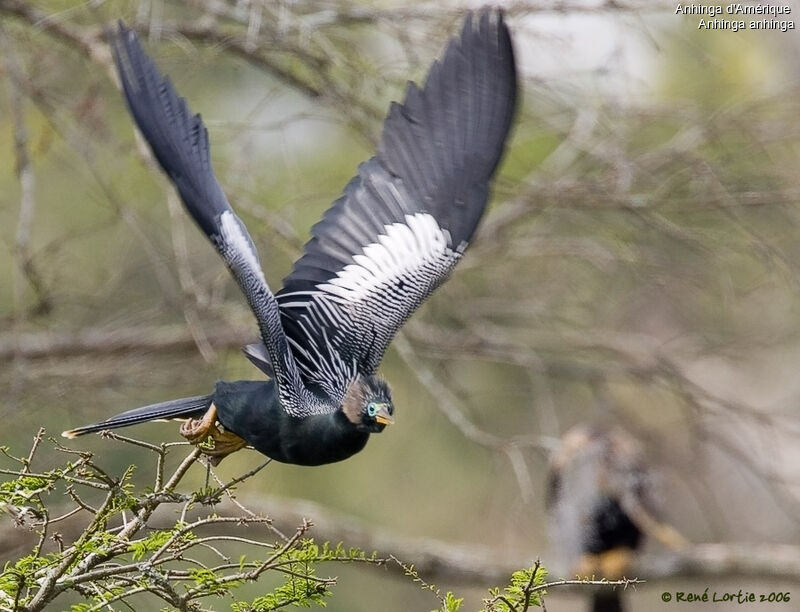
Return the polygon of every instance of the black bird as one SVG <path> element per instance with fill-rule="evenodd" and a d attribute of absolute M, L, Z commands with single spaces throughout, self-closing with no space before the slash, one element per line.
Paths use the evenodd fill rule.
<path fill-rule="evenodd" d="M 128 108 L 154 155 L 179 192 L 185 207 L 219 252 L 240 287 L 258 323 L 262 343 L 246 346 L 245 354 L 271 381 L 218 382 L 212 394 L 180 399 L 135 409 L 98 423 L 63 432 L 68 437 L 159 419 L 186 419 L 180 432 L 192 442 L 213 438 L 215 449 L 207 451 L 214 462 L 247 444 L 275 460 L 302 465 L 318 465 L 342 460 L 362 450 L 370 436 L 393 422 L 394 409 L 388 385 L 375 374 L 385 351 L 400 326 L 447 277 L 461 258 L 487 205 L 490 182 L 503 152 L 516 107 L 517 78 L 511 40 L 502 12 L 486 9 L 466 17 L 460 36 L 451 40 L 442 58 L 432 64 L 423 88 L 409 82 L 403 104 L 391 103 L 376 155 L 362 164 L 339 198 L 311 230 L 311 238 L 279 292 L 272 294 L 261 269 L 257 251 L 242 221 L 234 213 L 211 167 L 207 132 L 199 115 L 192 115 L 184 101 L 141 48 L 135 33 L 121 24 L 111 38 L 115 60 Z"/>
<path fill-rule="evenodd" d="M 591 425 L 579 424 L 563 435 L 559 448 L 551 456 L 546 504 L 551 526 L 551 538 L 555 547 L 572 571 L 581 578 L 590 577 L 618 580 L 630 571 L 634 557 L 648 534 L 675 551 L 685 546 L 685 540 L 677 531 L 657 518 L 660 511 L 653 472 L 638 441 L 622 429 L 607 423 L 596 423 Z M 621 612 L 623 608 L 619 590 L 597 590 L 592 597 L 592 612 Z"/>

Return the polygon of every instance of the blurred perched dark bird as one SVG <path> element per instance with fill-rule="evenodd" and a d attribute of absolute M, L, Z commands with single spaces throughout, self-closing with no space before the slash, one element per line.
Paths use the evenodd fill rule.
<path fill-rule="evenodd" d="M 393 422 L 394 408 L 387 384 L 375 374 L 388 345 L 400 326 L 448 276 L 462 256 L 488 203 L 490 181 L 500 161 L 515 110 L 517 85 L 511 37 L 500 11 L 485 9 L 466 17 L 460 36 L 450 42 L 441 59 L 433 63 L 423 88 L 409 83 L 403 104 L 391 104 L 376 155 L 362 164 L 339 198 L 311 230 L 311 238 L 280 291 L 273 294 L 266 283 L 254 245 L 242 221 L 234 214 L 212 169 L 206 130 L 199 115 L 192 115 L 173 87 L 143 51 L 134 32 L 121 24 L 112 38 L 114 57 L 130 112 L 158 162 L 175 185 L 189 213 L 214 244 L 239 285 L 258 323 L 262 343 L 245 347 L 245 354 L 271 381 L 218 382 L 210 395 L 180 399 L 135 409 L 102 422 L 64 432 L 67 437 L 159 419 L 187 419 L 180 433 L 195 443 L 211 437 L 216 444 L 207 454 L 216 461 L 247 444 L 278 461 L 309 466 L 342 460 L 362 450 L 370 436 Z"/>
<path fill-rule="evenodd" d="M 645 535 L 652 536 L 673 549 L 684 547 L 684 540 L 675 530 L 658 519 L 659 507 L 655 497 L 654 477 L 636 440 L 620 428 L 605 424 L 581 425 L 572 428 L 562 437 L 560 446 L 551 457 L 546 503 L 549 517 L 552 543 L 572 572 L 582 578 L 617 580 L 626 576 Z M 622 603 L 619 590 L 604 589 L 593 594 L 592 612 L 622 612 Z"/>

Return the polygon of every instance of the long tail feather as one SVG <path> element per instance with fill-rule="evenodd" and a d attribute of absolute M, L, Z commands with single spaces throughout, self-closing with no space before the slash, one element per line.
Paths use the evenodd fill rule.
<path fill-rule="evenodd" d="M 196 396 L 178 399 L 150 405 L 127 411 L 104 421 L 62 432 L 62 436 L 69 438 L 74 438 L 84 434 L 123 427 L 150 421 L 192 417 L 202 415 L 209 407 L 212 401 L 212 395 Z"/>

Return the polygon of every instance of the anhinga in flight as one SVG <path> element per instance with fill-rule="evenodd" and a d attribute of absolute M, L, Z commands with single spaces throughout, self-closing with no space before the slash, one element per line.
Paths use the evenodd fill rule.
<path fill-rule="evenodd" d="M 375 373 L 394 334 L 417 308 L 448 276 L 461 258 L 487 205 L 490 182 L 503 152 L 516 106 L 517 78 L 510 35 L 500 11 L 485 9 L 466 17 L 461 34 L 450 42 L 441 58 L 432 64 L 423 88 L 409 82 L 403 104 L 391 103 L 376 155 L 362 164 L 339 198 L 311 230 L 311 238 L 279 292 L 272 294 L 261 269 L 257 251 L 242 221 L 234 213 L 212 169 L 207 133 L 200 116 L 191 114 L 185 102 L 142 49 L 135 33 L 121 24 L 111 38 L 115 61 L 129 110 L 161 167 L 176 187 L 187 210 L 218 251 L 238 283 L 257 321 L 262 342 L 245 348 L 246 355 L 271 380 L 218 382 L 212 394 L 180 399 L 135 409 L 101 422 L 64 432 L 67 437 L 159 419 L 185 419 L 180 433 L 195 443 L 211 437 L 215 443 L 209 454 L 215 461 L 248 444 L 277 461 L 312 466 L 342 460 L 362 450 L 370 436 L 393 422 L 394 409 L 388 385 Z"/>

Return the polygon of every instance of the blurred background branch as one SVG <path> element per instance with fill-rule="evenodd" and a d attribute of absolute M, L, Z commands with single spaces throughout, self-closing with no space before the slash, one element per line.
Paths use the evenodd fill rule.
<path fill-rule="evenodd" d="M 546 457 L 564 430 L 581 421 L 616 420 L 642 440 L 659 471 L 668 520 L 695 544 L 680 558 L 652 546 L 638 563 L 643 576 L 703 586 L 742 577 L 751 590 L 795 577 L 800 536 L 800 474 L 797 367 L 800 360 L 800 98 L 797 31 L 709 31 L 664 1 L 512 1 L 505 3 L 522 72 L 524 102 L 489 212 L 457 273 L 405 327 L 382 368 L 393 384 L 399 422 L 349 463 L 311 470 L 275 465 L 241 486 L 241 494 L 287 526 L 307 502 L 320 531 L 411 553 L 426 542 L 426 554 L 400 556 L 446 582 L 479 580 L 539 557 L 557 575 L 557 550 L 548 549 L 543 503 Z M 460 3 L 279 2 L 219 0 L 0 1 L 0 385 L 5 391 L 0 411 L 6 426 L 0 442 L 17 451 L 41 424 L 57 430 L 172 397 L 208 392 L 212 380 L 258 377 L 237 349 L 257 337 L 251 317 L 214 253 L 176 207 L 175 198 L 136 140 L 114 81 L 104 32 L 119 18 L 138 30 L 163 71 L 171 75 L 210 128 L 215 167 L 232 202 L 252 230 L 272 287 L 288 272 L 312 225 L 372 151 L 389 101 L 401 98 L 406 78 L 418 79 L 465 11 Z M 366 580 L 364 589 L 343 590 L 332 609 L 373 610 L 394 599 L 404 612 L 431 603 L 404 582 L 345 571 L 343 580 Z M 178 439 L 171 425 L 155 424 L 136 432 L 149 441 Z M 122 466 L 138 461 L 91 439 L 85 445 Z M 642 584 L 631 598 L 649 610 L 663 589 Z M 252 455 L 227 459 L 222 471 L 252 469 Z M 577 610 L 583 603 L 566 597 L 547 603 Z"/>

